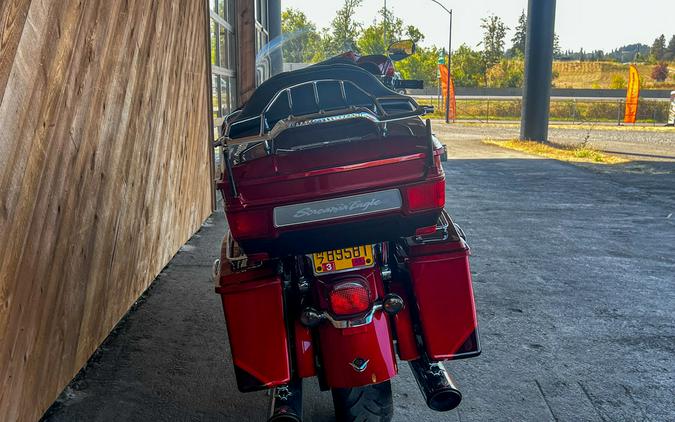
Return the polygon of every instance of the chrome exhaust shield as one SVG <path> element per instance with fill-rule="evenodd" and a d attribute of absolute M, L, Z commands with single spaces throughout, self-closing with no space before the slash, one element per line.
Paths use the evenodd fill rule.
<path fill-rule="evenodd" d="M 271 392 L 272 396 L 270 407 L 270 415 L 267 422 L 302 422 L 302 379 L 292 381 L 288 384 L 274 388 Z"/>
<path fill-rule="evenodd" d="M 422 394 L 429 408 L 441 412 L 449 411 L 457 407 L 460 403 L 463 396 L 441 362 L 429 362 L 425 359 L 413 360 L 409 364 Z"/>

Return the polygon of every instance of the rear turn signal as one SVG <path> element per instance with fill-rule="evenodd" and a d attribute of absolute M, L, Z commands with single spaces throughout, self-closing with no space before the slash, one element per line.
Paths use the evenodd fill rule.
<path fill-rule="evenodd" d="M 332 312 L 337 315 L 352 315 L 364 312 L 370 308 L 370 298 L 369 292 L 363 284 L 356 282 L 345 282 L 335 286 L 329 294 L 329 300 Z"/>
<path fill-rule="evenodd" d="M 399 295 L 392 293 L 386 295 L 383 301 L 382 305 L 385 312 L 391 315 L 394 315 L 401 311 L 404 307 L 404 301 Z"/>

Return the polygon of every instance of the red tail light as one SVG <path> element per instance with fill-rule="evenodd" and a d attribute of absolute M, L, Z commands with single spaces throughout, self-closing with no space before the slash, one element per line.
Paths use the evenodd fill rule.
<path fill-rule="evenodd" d="M 412 212 L 425 210 L 442 208 L 445 204 L 445 180 L 443 179 L 433 183 L 425 183 L 410 187 L 406 191 L 406 195 L 409 208 Z"/>
<path fill-rule="evenodd" d="M 329 300 L 331 308 L 334 314 L 339 315 L 352 315 L 364 312 L 370 308 L 370 297 L 369 292 L 363 284 L 349 281 L 336 285 L 329 294 Z"/>
<path fill-rule="evenodd" d="M 239 239 L 254 237 L 258 237 L 267 234 L 269 231 L 270 219 L 266 211 L 248 211 L 227 213 L 227 217 L 230 229 L 234 238 Z"/>

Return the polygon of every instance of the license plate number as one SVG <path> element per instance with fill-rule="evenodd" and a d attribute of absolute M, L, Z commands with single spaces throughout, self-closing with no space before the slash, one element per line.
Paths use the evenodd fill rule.
<path fill-rule="evenodd" d="M 334 273 L 357 268 L 369 267 L 374 264 L 373 251 L 372 245 L 365 245 L 326 251 L 312 254 L 313 269 L 316 274 Z"/>

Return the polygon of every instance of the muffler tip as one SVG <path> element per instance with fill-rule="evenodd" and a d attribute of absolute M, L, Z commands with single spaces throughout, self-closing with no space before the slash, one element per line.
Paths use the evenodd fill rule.
<path fill-rule="evenodd" d="M 462 395 L 460 391 L 453 388 L 446 388 L 435 392 L 428 397 L 427 404 L 430 409 L 441 412 L 449 411 L 457 407 L 461 403 Z"/>
<path fill-rule="evenodd" d="M 444 412 L 455 409 L 461 402 L 463 396 L 441 362 L 430 362 L 424 358 L 418 360 L 409 362 L 411 369 L 426 403 L 428 407 L 435 411 Z"/>

